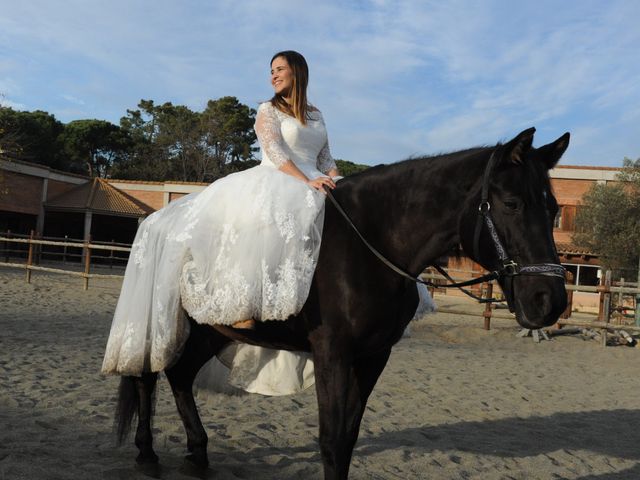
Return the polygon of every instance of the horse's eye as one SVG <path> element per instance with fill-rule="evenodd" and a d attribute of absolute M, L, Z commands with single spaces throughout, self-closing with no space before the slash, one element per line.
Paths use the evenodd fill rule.
<path fill-rule="evenodd" d="M 508 209 L 512 210 L 516 210 L 518 207 L 518 203 L 515 201 L 505 201 L 504 204 Z"/>

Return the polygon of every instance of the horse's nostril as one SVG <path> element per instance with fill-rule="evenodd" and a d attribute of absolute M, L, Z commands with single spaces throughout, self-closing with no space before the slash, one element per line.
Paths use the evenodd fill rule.
<path fill-rule="evenodd" d="M 534 303 L 539 310 L 539 312 L 542 317 L 546 316 L 550 314 L 553 308 L 550 296 L 548 292 L 537 292 L 534 297 L 535 301 Z"/>

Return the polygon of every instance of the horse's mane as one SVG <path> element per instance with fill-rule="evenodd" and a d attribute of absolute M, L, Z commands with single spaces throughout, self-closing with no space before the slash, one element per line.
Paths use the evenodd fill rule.
<path fill-rule="evenodd" d="M 484 146 L 478 146 L 463 150 L 429 155 L 411 156 L 405 159 L 387 164 L 380 164 L 368 168 L 360 172 L 350 175 L 342 180 L 339 184 L 348 184 L 354 181 L 360 181 L 366 178 L 373 178 L 382 175 L 386 175 L 391 171 L 401 176 L 404 173 L 412 174 L 417 166 L 422 166 L 433 163 L 434 165 L 444 162 L 462 161 L 467 160 L 471 156 L 485 152 L 494 147 Z"/>
<path fill-rule="evenodd" d="M 400 177 L 404 175 L 414 175 L 417 167 L 426 168 L 432 167 L 437 168 L 445 162 L 449 164 L 468 161 L 473 156 L 485 158 L 480 154 L 485 153 L 494 148 L 499 147 L 503 144 L 499 143 L 494 146 L 478 146 L 458 151 L 449 152 L 427 155 L 412 156 L 402 160 L 387 164 L 380 164 L 344 178 L 338 185 L 348 186 L 350 183 L 371 180 L 389 175 L 391 172 Z M 523 186 L 526 190 L 526 196 L 534 204 L 541 203 L 540 188 L 551 193 L 551 188 L 548 170 L 542 167 L 540 163 L 533 158 L 528 161 L 524 161 L 522 166 L 517 168 L 523 168 L 525 179 Z M 535 155 L 535 149 L 531 148 L 533 155 Z"/>

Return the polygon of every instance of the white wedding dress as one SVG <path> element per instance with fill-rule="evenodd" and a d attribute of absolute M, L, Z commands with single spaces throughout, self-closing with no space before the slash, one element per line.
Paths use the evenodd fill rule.
<path fill-rule="evenodd" d="M 135 238 L 111 328 L 102 367 L 103 373 L 139 376 L 144 371 L 161 371 L 171 366 L 178 358 L 189 334 L 189 326 L 185 312 L 200 324 L 230 324 L 249 318 L 260 320 L 284 320 L 300 311 L 308 295 L 319 252 L 324 216 L 324 195 L 298 179 L 277 169 L 290 158 L 310 180 L 326 174 L 335 166 L 329 150 L 325 125 L 320 111 L 312 111 L 306 126 L 275 108 L 268 102 L 260 105 L 256 118 L 255 128 L 261 148 L 262 162 L 256 167 L 227 176 L 213 183 L 201 192 L 183 197 L 149 216 L 140 226 Z M 273 395 L 293 393 L 313 384 L 313 367 L 308 354 L 267 349 L 241 344 L 230 347 L 224 356 L 230 369 L 229 382 L 248 391 Z"/>

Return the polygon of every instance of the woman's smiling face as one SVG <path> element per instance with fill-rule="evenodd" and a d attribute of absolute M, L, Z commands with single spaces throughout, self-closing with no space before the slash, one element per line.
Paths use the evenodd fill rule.
<path fill-rule="evenodd" d="M 293 72 L 287 61 L 284 57 L 281 56 L 274 59 L 271 65 L 271 83 L 276 94 L 282 95 L 283 97 L 287 97 L 293 84 Z"/>

